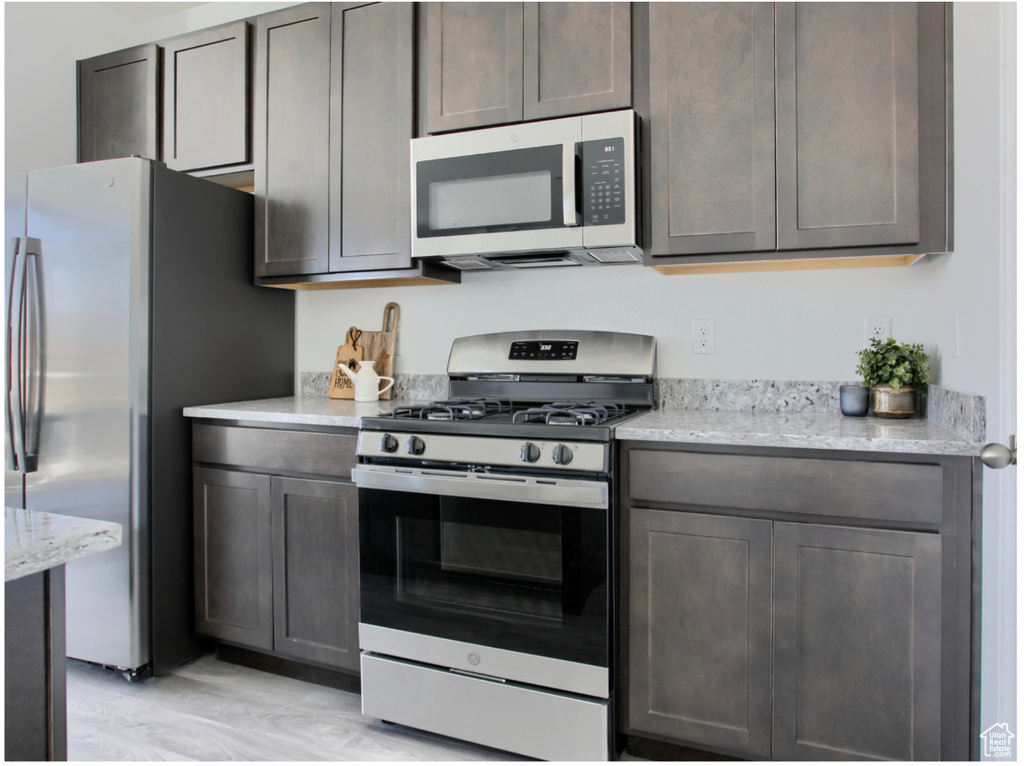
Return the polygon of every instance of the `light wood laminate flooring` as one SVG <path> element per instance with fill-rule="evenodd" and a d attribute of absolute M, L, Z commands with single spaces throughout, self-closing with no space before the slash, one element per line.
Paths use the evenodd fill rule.
<path fill-rule="evenodd" d="M 526 758 L 362 716 L 359 695 L 227 663 L 208 654 L 166 674 L 131 684 L 116 672 L 74 660 L 67 661 L 68 761 L 223 761 L 227 760 L 250 761 L 514 761 Z"/>

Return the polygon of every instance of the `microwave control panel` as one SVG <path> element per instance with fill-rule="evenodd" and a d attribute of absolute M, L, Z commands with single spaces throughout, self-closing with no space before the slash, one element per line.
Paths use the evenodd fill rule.
<path fill-rule="evenodd" d="M 625 222 L 624 175 L 626 171 L 624 139 L 622 137 L 580 142 L 581 150 L 583 221 L 584 225 L 604 225 L 621 224 Z"/>

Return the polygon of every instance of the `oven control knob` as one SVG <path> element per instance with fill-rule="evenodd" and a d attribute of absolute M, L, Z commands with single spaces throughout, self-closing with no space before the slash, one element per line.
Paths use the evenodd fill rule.
<path fill-rule="evenodd" d="M 567 465 L 572 461 L 573 457 L 572 450 L 567 446 L 563 444 L 559 444 L 554 449 L 552 453 L 552 460 L 557 465 Z"/>
<path fill-rule="evenodd" d="M 387 453 L 395 453 L 398 447 L 398 441 L 392 434 L 385 434 L 381 437 L 380 446 L 380 451 Z"/>
<path fill-rule="evenodd" d="M 540 458 L 540 450 L 536 445 L 530 442 L 526 442 L 521 446 L 520 453 L 520 458 L 522 462 L 534 463 Z"/>
<path fill-rule="evenodd" d="M 422 455 L 425 449 L 425 443 L 420 437 L 411 435 L 407 443 L 407 453 L 413 455 Z"/>

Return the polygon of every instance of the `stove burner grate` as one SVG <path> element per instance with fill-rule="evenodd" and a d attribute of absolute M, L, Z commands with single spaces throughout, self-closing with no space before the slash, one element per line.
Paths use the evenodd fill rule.
<path fill-rule="evenodd" d="M 534 423 L 542 423 L 554 425 L 588 425 L 599 424 L 625 414 L 626 410 L 625 406 L 615 403 L 606 403 L 555 402 L 518 411 L 513 414 L 513 422 Z"/>
<path fill-rule="evenodd" d="M 513 408 L 512 402 L 507 400 L 479 399 L 473 399 L 463 400 L 458 399 L 440 401 L 422 405 L 415 405 L 396 408 L 391 414 L 391 418 L 414 418 L 434 420 L 455 421 L 480 420 L 490 415 L 511 412 Z"/>

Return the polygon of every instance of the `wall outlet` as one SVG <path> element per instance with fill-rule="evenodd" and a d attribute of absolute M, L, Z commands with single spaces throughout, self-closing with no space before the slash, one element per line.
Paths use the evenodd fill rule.
<path fill-rule="evenodd" d="M 692 325 L 692 353 L 697 354 L 714 354 L 716 351 L 715 319 L 694 319 Z"/>
<path fill-rule="evenodd" d="M 864 318 L 863 322 L 864 328 L 864 347 L 867 348 L 874 337 L 883 342 L 892 336 L 892 321 L 891 317 L 874 317 L 872 318 Z"/>

